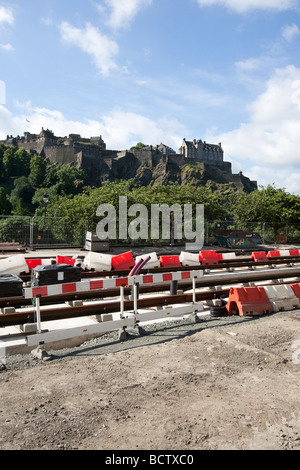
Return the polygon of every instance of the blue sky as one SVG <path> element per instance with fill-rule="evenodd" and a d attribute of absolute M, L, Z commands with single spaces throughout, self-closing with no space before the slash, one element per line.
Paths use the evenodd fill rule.
<path fill-rule="evenodd" d="M 79 133 L 85 138 L 101 134 L 109 149 L 124 150 L 139 142 L 156 145 L 162 142 L 178 151 L 183 138 L 205 140 L 211 143 L 222 143 L 225 161 L 231 161 L 235 173 L 241 171 L 260 185 L 274 184 L 292 193 L 300 194 L 300 0 L 16 0 L 10 1 L 0 0 L 0 140 L 8 134 L 21 135 L 26 131 L 38 134 L 42 127 L 51 129 L 57 136 Z"/>

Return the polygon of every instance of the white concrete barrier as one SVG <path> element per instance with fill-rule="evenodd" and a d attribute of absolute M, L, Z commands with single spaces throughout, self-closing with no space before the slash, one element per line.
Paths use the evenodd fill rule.
<path fill-rule="evenodd" d="M 18 275 L 23 272 L 28 273 L 29 269 L 27 263 L 26 263 L 24 255 L 20 254 L 13 256 L 0 260 L 0 274 L 13 274 Z"/>

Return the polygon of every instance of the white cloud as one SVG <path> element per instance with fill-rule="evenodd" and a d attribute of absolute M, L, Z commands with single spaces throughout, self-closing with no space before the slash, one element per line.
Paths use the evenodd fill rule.
<path fill-rule="evenodd" d="M 9 43 L 5 44 L 0 44 L 0 49 L 7 51 L 11 51 L 14 50 L 13 46 Z"/>
<path fill-rule="evenodd" d="M 293 187 L 297 186 L 297 190 L 300 194 L 300 161 L 299 157 L 300 141 L 300 69 L 289 65 L 285 68 L 276 70 L 274 74 L 266 84 L 265 90 L 249 107 L 249 121 L 241 124 L 239 128 L 223 134 L 206 136 L 214 141 L 222 142 L 228 160 L 234 159 L 246 166 L 262 167 L 262 175 L 267 179 L 272 175 L 277 175 L 276 181 L 277 185 L 287 187 L 283 178 L 289 175 L 293 182 Z"/>
<path fill-rule="evenodd" d="M 108 75 L 113 70 L 118 68 L 113 58 L 118 54 L 119 49 L 117 44 L 106 36 L 101 34 L 98 29 L 93 26 L 89 23 L 87 23 L 84 29 L 77 28 L 71 25 L 67 22 L 62 22 L 60 26 L 61 37 L 66 42 L 77 46 L 84 52 L 90 55 L 93 59 L 96 66 L 103 75 Z"/>
<path fill-rule="evenodd" d="M 4 81 L 0 80 L 0 105 L 1 105 L 5 104 L 6 100 L 6 86 Z"/>
<path fill-rule="evenodd" d="M 291 25 L 287 25 L 282 28 L 281 32 L 282 36 L 287 42 L 291 43 L 300 33 L 300 31 L 297 25 L 295 24 Z"/>
<path fill-rule="evenodd" d="M 237 62 L 235 64 L 237 68 L 243 71 L 247 71 L 254 70 L 260 67 L 261 63 L 260 59 L 254 58 L 250 58 L 245 60 Z"/>
<path fill-rule="evenodd" d="M 258 186 L 267 186 L 274 183 L 276 188 L 285 188 L 286 191 L 290 193 L 300 194 L 300 173 L 291 172 L 290 170 L 286 169 L 282 169 L 278 175 L 278 169 L 273 169 L 269 167 L 257 166 L 253 166 L 244 174 L 252 180 L 257 181 Z"/>
<path fill-rule="evenodd" d="M 130 147 L 140 141 L 146 144 L 153 145 L 159 144 L 163 142 L 177 150 L 182 142 L 182 137 L 186 132 L 184 126 L 175 119 L 171 119 L 162 116 L 155 121 L 139 114 L 131 112 L 125 112 L 120 110 L 116 110 L 102 118 L 103 122 L 102 128 L 104 129 L 103 136 L 106 136 L 105 140 L 110 144 L 110 148 L 125 149 Z"/>
<path fill-rule="evenodd" d="M 98 135 L 102 135 L 109 149 L 116 150 L 123 150 L 128 149 L 140 141 L 149 144 L 155 145 L 163 142 L 177 150 L 181 144 L 182 136 L 186 134 L 187 130 L 175 119 L 170 119 L 166 117 L 161 117 L 154 121 L 140 114 L 119 110 L 115 110 L 106 115 L 102 116 L 101 120 L 69 121 L 65 117 L 60 111 L 43 108 L 33 108 L 30 101 L 24 104 L 17 104 L 22 113 L 15 117 L 5 106 L 0 106 L 0 139 L 5 139 L 7 134 L 12 135 L 22 135 L 26 131 L 34 133 L 39 133 L 42 127 L 50 129 L 58 136 L 65 136 L 71 133 L 77 133 L 84 137 L 89 137 Z"/>
<path fill-rule="evenodd" d="M 0 6 L 0 25 L 6 23 L 10 25 L 13 25 L 14 21 L 14 17 L 13 14 L 12 9 L 8 7 Z"/>
<path fill-rule="evenodd" d="M 243 13 L 248 11 L 252 9 L 271 10 L 277 10 L 281 11 L 295 8 L 299 7 L 298 0 L 196 0 L 201 7 L 220 5 L 226 7 L 239 13 Z"/>
<path fill-rule="evenodd" d="M 106 5 L 111 11 L 108 22 L 109 26 L 115 29 L 127 27 L 129 24 L 141 9 L 148 6 L 152 4 L 152 0 L 128 0 L 124 1 L 116 0 L 104 0 Z M 99 11 L 101 12 L 103 11 L 103 7 L 99 4 Z"/>

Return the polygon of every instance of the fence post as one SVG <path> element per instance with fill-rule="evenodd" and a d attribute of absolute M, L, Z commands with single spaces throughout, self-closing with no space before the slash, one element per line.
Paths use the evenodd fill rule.
<path fill-rule="evenodd" d="M 262 231 L 262 241 L 264 245 L 265 243 L 265 226 L 266 222 L 263 222 Z"/>
<path fill-rule="evenodd" d="M 33 222 L 34 216 L 30 218 L 30 222 L 29 227 L 30 227 L 29 242 L 30 248 L 33 249 Z"/>

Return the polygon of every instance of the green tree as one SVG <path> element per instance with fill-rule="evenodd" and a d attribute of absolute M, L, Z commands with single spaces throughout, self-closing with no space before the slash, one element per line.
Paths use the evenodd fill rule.
<path fill-rule="evenodd" d="M 131 151 L 136 150 L 142 149 L 143 148 L 147 146 L 141 142 L 138 142 L 136 145 L 131 147 L 130 149 Z"/>
<path fill-rule="evenodd" d="M 74 195 L 80 193 L 82 189 L 86 182 L 87 178 L 85 172 L 74 167 L 68 167 L 67 165 L 63 165 L 57 172 L 58 181 L 57 186 L 58 193 L 69 195 Z"/>
<path fill-rule="evenodd" d="M 51 204 L 52 202 L 52 204 L 59 199 L 59 195 L 58 195 L 56 186 L 54 185 L 53 187 L 47 188 L 43 187 L 36 190 L 33 197 L 32 198 L 32 204 L 34 205 L 35 209 L 35 216 L 44 216 L 46 212 L 46 208 L 44 200 L 44 195 L 47 194 L 48 196 L 48 201 L 47 206 Z M 48 206 L 47 208 L 47 214 L 48 212 Z"/>
<path fill-rule="evenodd" d="M 23 148 L 18 149 L 18 148 L 14 146 L 8 148 L 4 151 L 3 158 L 3 162 L 5 169 L 6 175 L 9 177 L 24 176 L 28 176 L 30 169 L 30 165 L 31 155 Z"/>
<path fill-rule="evenodd" d="M 47 163 L 45 159 L 39 155 L 36 155 L 31 158 L 30 165 L 30 172 L 28 178 L 29 181 L 34 188 L 39 188 L 43 183 L 46 176 L 46 173 Z"/>
<path fill-rule="evenodd" d="M 14 183 L 14 188 L 11 193 L 10 198 L 10 202 L 12 206 L 12 211 L 13 215 L 21 215 L 23 216 L 28 215 L 32 215 L 34 212 L 34 207 L 32 203 L 32 198 L 34 194 L 34 189 L 30 183 L 27 177 L 23 176 L 24 177 L 17 178 Z"/>
<path fill-rule="evenodd" d="M 15 176 L 18 170 L 17 165 L 17 159 L 15 158 L 15 154 L 17 150 L 17 147 L 7 147 L 3 154 L 3 162 L 5 170 L 6 176 L 10 177 L 11 176 Z"/>
<path fill-rule="evenodd" d="M 47 168 L 45 177 L 44 181 L 44 185 L 46 188 L 50 188 L 50 187 L 55 185 L 59 182 L 58 171 L 57 167 L 53 164 L 50 164 Z"/>
<path fill-rule="evenodd" d="M 3 156 L 6 149 L 6 147 L 2 144 L 0 144 L 0 181 L 4 181 L 5 179 L 5 167 L 3 161 Z"/>
<path fill-rule="evenodd" d="M 32 155 L 23 148 L 19 148 L 16 152 L 16 156 L 18 164 L 19 171 L 16 176 L 28 176 L 30 171 L 30 164 L 32 156 Z"/>
<path fill-rule="evenodd" d="M 240 222 L 257 221 L 269 223 L 273 228 L 276 235 L 287 223 L 300 223 L 300 196 L 295 195 L 288 193 L 283 188 L 277 189 L 271 185 L 266 186 L 249 194 L 241 194 L 237 196 L 235 204 L 233 206 L 234 215 L 236 222 Z"/>
<path fill-rule="evenodd" d="M 10 203 L 6 193 L 3 187 L 0 187 L 0 215 L 10 215 L 12 207 Z"/>

